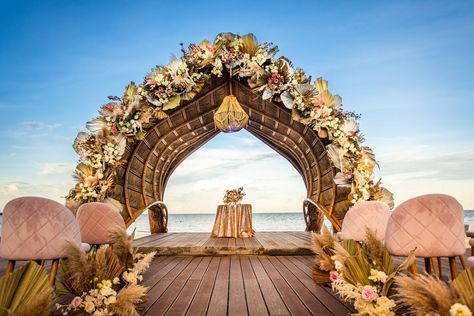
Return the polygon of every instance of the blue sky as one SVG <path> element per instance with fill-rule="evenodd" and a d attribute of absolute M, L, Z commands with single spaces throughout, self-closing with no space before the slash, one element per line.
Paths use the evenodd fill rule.
<path fill-rule="evenodd" d="M 379 174 L 387 187 L 394 192 L 397 203 L 418 194 L 440 192 L 454 195 L 467 208 L 474 209 L 474 58 L 474 1 L 398 1 L 389 3 L 378 1 L 232 1 L 209 1 L 202 3 L 191 1 L 26 1 L 18 2 L 1 0 L 0 6 L 0 206 L 13 197 L 21 195 L 40 195 L 60 200 L 72 185 L 71 175 L 77 158 L 71 146 L 76 134 L 107 100 L 107 95 L 121 95 L 126 84 L 131 80 L 139 82 L 154 65 L 167 63 L 171 54 L 179 54 L 179 43 L 198 42 L 224 31 L 256 34 L 260 41 L 272 41 L 280 47 L 280 52 L 315 78 L 321 76 L 329 80 L 331 90 L 343 97 L 344 108 L 362 113 L 361 127 L 369 146 L 373 147 L 381 166 Z M 181 165 L 171 179 L 165 197 L 170 209 L 178 212 L 213 211 L 225 188 L 242 185 L 247 189 L 247 201 L 254 203 L 256 211 L 297 211 L 305 194 L 303 183 L 290 164 L 248 134 L 240 133 L 233 135 L 220 135 Z M 223 158 L 230 151 L 240 153 L 235 160 Z"/>

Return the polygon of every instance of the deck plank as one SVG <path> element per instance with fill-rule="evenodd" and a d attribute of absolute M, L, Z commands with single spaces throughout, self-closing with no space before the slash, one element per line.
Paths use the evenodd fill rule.
<path fill-rule="evenodd" d="M 247 314 L 247 305 L 243 279 L 241 267 L 240 260 L 238 256 L 232 256 L 231 259 L 229 282 L 229 290 L 228 315 L 243 315 Z"/>
<path fill-rule="evenodd" d="M 202 260 L 194 271 L 177 297 L 174 302 L 170 309 L 168 310 L 167 315 L 185 315 L 200 284 L 202 279 L 206 272 L 208 268 L 211 261 L 211 257 L 206 257 L 202 259 Z"/>
<path fill-rule="evenodd" d="M 194 315 L 205 315 L 207 311 L 215 281 L 220 261 L 220 257 L 213 257 L 210 263 L 208 269 L 204 275 L 201 283 L 187 312 L 187 315 L 193 316 Z"/>
<path fill-rule="evenodd" d="M 229 276 L 230 270 L 230 257 L 222 257 L 220 263 L 217 275 L 211 297 L 208 310 L 206 315 L 227 315 L 228 295 Z"/>
<path fill-rule="evenodd" d="M 267 309 L 256 277 L 253 271 L 250 261 L 248 257 L 241 257 L 240 259 L 241 263 L 242 275 L 244 281 L 245 293 L 247 303 L 248 313 L 250 315 L 267 315 L 269 314 Z"/>
<path fill-rule="evenodd" d="M 255 256 L 251 256 L 249 259 L 261 291 L 263 297 L 268 310 L 271 315 L 288 315 L 289 313 L 287 308 L 275 287 L 270 278 L 263 267 L 259 259 Z"/>
<path fill-rule="evenodd" d="M 275 268 L 271 263 L 268 257 L 259 257 L 259 259 L 267 273 L 269 277 L 275 286 L 286 306 L 292 315 L 311 315 L 309 311 L 282 276 Z"/>
<path fill-rule="evenodd" d="M 194 271 L 196 270 L 203 258 L 201 257 L 191 257 L 192 259 L 190 263 L 174 278 L 165 280 L 166 281 L 171 281 L 169 284 L 157 300 L 156 299 L 147 311 L 150 315 L 165 315 L 166 313 L 180 293 L 188 280 Z"/>

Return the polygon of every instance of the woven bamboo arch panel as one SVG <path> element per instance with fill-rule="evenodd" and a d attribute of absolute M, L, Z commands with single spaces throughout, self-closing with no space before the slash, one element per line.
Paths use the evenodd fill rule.
<path fill-rule="evenodd" d="M 229 94 L 229 83 L 225 77 L 210 81 L 194 100 L 186 102 L 172 112 L 168 118 L 161 121 L 148 131 L 143 140 L 127 147 L 123 158 L 128 162 L 117 170 L 114 188 L 109 195 L 123 204 L 124 208 L 122 212 L 127 224 L 131 224 L 150 204 L 163 198 L 167 183 L 174 170 L 190 155 L 221 132 L 214 127 L 213 116 L 225 96 Z M 325 209 L 325 215 L 339 228 L 349 205 L 347 198 L 350 189 L 337 186 L 333 180 L 337 170 L 332 165 L 325 149 L 325 144 L 311 128 L 293 120 L 289 110 L 273 102 L 262 100 L 261 96 L 236 80 L 232 80 L 233 93 L 249 116 L 249 124 L 247 130 L 289 161 L 301 175 L 307 190 L 307 197 Z"/>

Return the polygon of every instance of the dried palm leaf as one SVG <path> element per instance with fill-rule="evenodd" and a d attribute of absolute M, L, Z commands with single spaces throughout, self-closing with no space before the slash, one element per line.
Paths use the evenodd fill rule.
<path fill-rule="evenodd" d="M 126 86 L 124 94 L 122 98 L 123 104 L 128 104 L 133 101 L 135 101 L 135 100 L 138 95 L 138 86 L 132 81 Z"/>
<path fill-rule="evenodd" d="M 120 277 L 120 276 L 126 269 L 112 249 L 112 248 L 107 245 L 102 245 L 92 256 L 92 265 L 94 269 L 94 276 L 99 278 L 99 280 L 112 280 L 116 277 Z"/>
<path fill-rule="evenodd" d="M 346 259 L 344 262 L 343 274 L 346 281 L 354 285 L 370 285 L 368 277 L 370 275 L 370 271 L 371 267 L 368 259 L 366 255 L 360 250 L 357 254 Z"/>
<path fill-rule="evenodd" d="M 12 316 L 29 316 L 33 315 L 38 316 L 47 316 L 51 315 L 52 306 L 53 298 L 53 291 L 51 287 L 49 289 L 35 296 L 28 302 L 22 305 L 20 305 L 18 309 L 14 312 Z"/>
<path fill-rule="evenodd" d="M 165 104 L 163 106 L 162 110 L 164 111 L 173 109 L 180 105 L 180 99 L 181 99 L 179 95 L 177 95 L 169 99 L 169 101 Z"/>
<path fill-rule="evenodd" d="M 254 34 L 250 33 L 243 36 L 242 35 L 242 40 L 243 44 L 242 47 L 242 51 L 243 53 L 247 53 L 251 56 L 254 56 L 256 53 L 258 49 L 258 43 L 256 38 Z"/>
<path fill-rule="evenodd" d="M 414 278 L 407 276 L 399 276 L 395 278 L 398 293 L 396 296 L 399 303 L 407 308 L 406 315 L 418 315 L 422 316 L 427 315 L 449 315 L 449 309 L 455 301 L 455 295 L 444 282 L 429 275 L 421 275 L 420 277 Z"/>
<path fill-rule="evenodd" d="M 8 311 L 15 313 L 17 311 L 21 311 L 22 306 L 26 304 L 33 304 L 31 305 L 43 304 L 51 295 L 51 288 L 49 284 L 48 276 L 44 268 L 33 262 L 28 262 L 26 265 L 18 269 L 14 272 L 3 276 L 0 279 L 0 315 L 6 315 Z M 43 293 L 48 293 L 49 297 L 38 297 Z M 30 309 L 29 307 L 25 307 L 25 310 Z"/>
<path fill-rule="evenodd" d="M 454 279 L 452 283 L 452 287 L 459 296 L 462 303 L 467 306 L 472 310 L 474 310 L 474 267 L 470 267 L 472 268 L 467 269 L 460 274 Z"/>
<path fill-rule="evenodd" d="M 79 175 L 86 176 L 92 176 L 94 172 L 93 171 L 93 167 L 89 165 L 83 163 L 79 163 L 76 167 L 76 172 L 80 173 L 79 174 Z"/>
<path fill-rule="evenodd" d="M 386 203 L 392 210 L 394 206 L 394 198 L 393 193 L 384 187 L 376 186 L 375 186 L 377 189 L 377 191 L 373 194 L 372 199 L 378 201 L 379 201 Z"/>

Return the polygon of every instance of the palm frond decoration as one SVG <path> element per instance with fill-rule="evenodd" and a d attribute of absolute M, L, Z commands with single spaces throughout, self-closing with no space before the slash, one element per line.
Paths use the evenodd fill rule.
<path fill-rule="evenodd" d="M 34 262 L 28 262 L 26 265 L 18 269 L 13 273 L 5 275 L 0 278 L 0 316 L 9 315 L 12 313 L 16 315 L 32 315 L 34 314 L 27 314 L 28 311 L 35 310 L 34 315 L 48 315 L 51 311 L 52 295 L 52 289 L 49 283 L 48 276 L 44 268 Z"/>
<path fill-rule="evenodd" d="M 474 267 L 470 267 L 472 268 L 467 269 L 461 273 L 454 279 L 452 283 L 452 287 L 455 291 L 459 297 L 460 301 L 463 304 L 469 307 L 474 312 Z"/>

